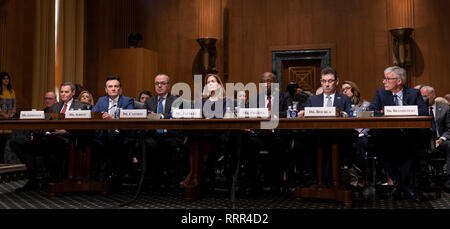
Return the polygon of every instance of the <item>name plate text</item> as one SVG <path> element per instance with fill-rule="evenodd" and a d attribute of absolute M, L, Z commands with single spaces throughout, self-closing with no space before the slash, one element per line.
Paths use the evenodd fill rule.
<path fill-rule="evenodd" d="M 44 111 L 21 111 L 20 114 L 20 119 L 45 119 L 45 116 Z"/>
<path fill-rule="evenodd" d="M 410 105 L 406 106 L 385 106 L 384 109 L 384 115 L 387 116 L 418 116 L 418 106 L 416 105 Z"/>
<path fill-rule="evenodd" d="M 270 116 L 270 114 L 268 108 L 240 108 L 238 114 L 238 118 L 259 118 L 257 117 L 264 118 L 269 118 Z"/>
<path fill-rule="evenodd" d="M 143 119 L 147 118 L 147 110 L 145 109 L 132 109 L 124 110 L 126 109 L 121 109 L 120 112 L 120 118 L 143 118 Z"/>
<path fill-rule="evenodd" d="M 304 116 L 307 117 L 336 117 L 336 107 L 305 107 L 305 111 Z"/>
<path fill-rule="evenodd" d="M 90 119 L 91 117 L 91 111 L 89 110 L 70 110 L 65 112 L 65 119 Z"/>
<path fill-rule="evenodd" d="M 202 118 L 202 116 L 201 109 L 180 109 L 176 108 L 172 110 L 172 118 Z"/>

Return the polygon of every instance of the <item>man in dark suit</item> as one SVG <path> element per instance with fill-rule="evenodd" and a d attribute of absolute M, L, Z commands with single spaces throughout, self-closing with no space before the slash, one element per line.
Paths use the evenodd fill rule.
<path fill-rule="evenodd" d="M 402 192 L 406 193 L 410 199 L 417 201 L 421 201 L 421 195 L 414 189 L 410 183 L 410 176 L 419 146 L 417 145 L 421 140 L 421 130 L 402 129 L 398 130 L 371 130 L 373 139 L 375 141 L 376 151 L 380 159 L 383 163 L 389 177 L 394 180 L 394 188 L 391 194 L 392 199 L 398 199 Z M 405 87 L 406 81 L 406 69 L 396 66 L 385 68 L 383 82 L 384 88 L 377 90 L 376 94 L 369 108 L 377 116 L 383 115 L 384 106 L 389 106 L 418 105 L 418 116 L 427 116 L 427 107 L 421 95 L 419 90 Z M 395 140 L 395 144 L 389 143 Z"/>
<path fill-rule="evenodd" d="M 60 181 L 64 175 L 63 166 L 65 160 L 69 149 L 69 143 L 74 136 L 64 129 L 59 129 L 55 130 L 45 130 L 33 133 L 30 141 L 26 145 L 25 149 L 21 158 L 27 166 L 27 168 L 29 175 L 29 180 L 23 187 L 16 190 L 17 191 L 27 191 L 39 188 L 37 178 L 38 174 L 37 157 L 41 155 L 44 160 L 45 166 L 48 170 L 49 174 L 49 181 L 52 182 Z M 54 103 L 48 110 L 49 113 L 64 113 L 70 110 L 87 110 L 86 105 L 73 99 L 75 92 L 75 85 L 70 82 L 65 82 L 60 85 L 60 94 L 61 102 Z M 46 110 L 51 103 L 47 103 L 47 96 L 52 101 L 54 93 L 48 92 L 45 97 Z"/>
<path fill-rule="evenodd" d="M 341 112 L 349 113 L 352 103 L 349 97 L 343 94 L 337 92 L 337 87 L 339 84 L 338 74 L 332 67 L 325 67 L 321 72 L 321 77 L 320 81 L 323 92 L 321 94 L 310 96 L 304 105 L 300 108 L 299 117 L 304 117 L 304 107 L 334 107 Z M 310 185 L 313 175 L 315 171 L 313 167 L 315 164 L 315 151 L 318 146 L 326 146 L 327 151 L 331 151 L 331 144 L 328 142 L 330 138 L 325 138 L 322 136 L 327 136 L 335 134 L 334 132 L 313 130 L 311 131 L 307 131 L 301 140 L 306 143 L 303 148 L 303 162 L 301 167 L 304 168 L 305 173 L 305 177 L 302 182 L 306 186 Z M 340 131 L 339 134 L 342 142 L 340 145 L 341 158 L 348 158 L 350 153 L 348 149 L 351 149 L 351 136 L 345 131 Z M 325 154 L 326 158 L 325 174 L 330 178 L 331 176 L 331 159 L 328 155 L 332 153 Z M 322 142 L 324 138 L 326 142 Z"/>
<path fill-rule="evenodd" d="M 447 178 L 443 185 L 445 192 L 450 192 L 450 111 L 449 106 L 441 103 L 436 103 L 435 100 L 436 97 L 434 88 L 429 86 L 425 86 L 420 89 L 422 97 L 427 98 L 428 104 L 429 115 L 434 117 L 434 124 L 432 124 L 431 133 L 430 133 L 432 140 L 431 145 L 431 149 L 435 148 L 436 149 L 444 152 L 446 156 L 447 172 Z"/>
<path fill-rule="evenodd" d="M 288 158 L 287 151 L 290 145 L 290 131 L 268 130 L 248 130 L 243 132 L 242 151 L 247 153 L 241 155 L 243 161 L 246 186 L 248 194 L 259 192 L 263 186 L 270 187 L 273 192 L 278 192 L 287 178 L 285 175 L 287 171 Z M 277 83 L 276 76 L 270 72 L 265 72 L 260 77 L 260 83 L 264 85 L 263 92 L 250 98 L 249 104 L 250 108 L 257 108 L 266 107 L 276 118 L 286 118 L 288 106 L 292 106 L 292 100 L 289 98 L 279 88 L 273 88 L 273 83 Z M 272 96 L 272 91 L 277 92 L 278 97 Z M 261 184 L 261 177 L 265 178 Z M 274 109 L 278 106 L 278 110 Z"/>
<path fill-rule="evenodd" d="M 112 130 L 100 130 L 93 147 L 99 148 L 101 153 L 97 154 L 96 163 L 96 177 L 101 181 L 107 180 L 112 182 L 112 189 L 118 188 L 121 185 L 122 179 L 126 172 L 131 166 L 131 156 L 135 141 L 134 131 Z M 92 112 L 101 112 L 103 119 L 111 120 L 118 119 L 120 109 L 134 109 L 134 100 L 135 99 L 121 95 L 121 81 L 119 76 L 111 76 L 106 78 L 105 87 L 106 95 L 100 98 L 92 110 Z"/>
<path fill-rule="evenodd" d="M 148 168 L 150 168 L 149 173 L 153 181 L 158 184 L 163 183 L 167 184 L 170 180 L 168 179 L 169 171 L 176 169 L 171 163 L 171 158 L 175 156 L 174 153 L 182 140 L 183 137 L 180 131 L 172 130 L 165 130 L 161 129 L 159 130 L 155 130 L 147 131 L 145 140 L 147 148 L 146 147 L 148 157 L 147 161 L 149 164 Z M 154 79 L 154 83 L 156 94 L 157 95 L 146 99 L 145 104 L 145 109 L 147 109 L 149 113 L 159 115 L 159 119 L 170 119 L 174 101 L 178 98 L 177 97 L 169 93 L 170 83 L 170 79 L 168 75 L 162 74 L 158 74 Z"/>

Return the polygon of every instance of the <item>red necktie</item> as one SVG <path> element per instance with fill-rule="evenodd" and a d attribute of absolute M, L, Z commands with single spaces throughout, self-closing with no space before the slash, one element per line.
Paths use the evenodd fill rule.
<path fill-rule="evenodd" d="M 270 112 L 271 110 L 271 96 L 269 96 L 267 97 L 268 101 L 267 107 Z"/>
<path fill-rule="evenodd" d="M 61 112 L 63 114 L 65 114 L 67 108 L 67 104 L 64 104 L 64 106 Z"/>

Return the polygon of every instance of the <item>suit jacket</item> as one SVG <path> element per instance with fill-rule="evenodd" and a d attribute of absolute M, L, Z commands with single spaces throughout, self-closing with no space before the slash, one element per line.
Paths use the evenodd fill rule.
<path fill-rule="evenodd" d="M 83 110 L 87 110 L 87 108 L 86 104 L 84 104 L 78 101 L 74 100 L 73 101 L 71 105 L 67 110 L 77 110 L 79 109 Z M 62 110 L 64 103 L 65 102 L 60 102 L 53 104 L 51 108 L 49 109 L 49 113 L 60 113 L 61 109 Z"/>
<path fill-rule="evenodd" d="M 107 95 L 100 98 L 99 99 L 97 103 L 92 110 L 92 112 L 108 112 L 109 108 L 109 95 L 108 97 Z M 132 98 L 121 95 L 120 94 L 118 102 L 117 107 L 123 109 L 134 109 L 134 99 Z"/>
<path fill-rule="evenodd" d="M 349 114 L 351 107 L 352 103 L 349 97 L 343 94 L 341 94 L 336 92 L 334 96 L 334 99 L 333 106 L 337 108 L 341 111 L 343 111 Z M 324 97 L 323 93 L 319 95 L 314 95 L 309 97 L 305 104 L 301 109 L 302 110 L 306 107 L 323 107 L 324 103 Z"/>
<path fill-rule="evenodd" d="M 403 105 L 418 105 L 419 116 L 427 116 L 428 114 L 427 110 L 427 106 L 424 101 L 419 90 L 411 88 L 403 88 L 403 100 L 402 98 Z M 382 116 L 381 110 L 384 109 L 384 106 L 394 106 L 393 93 L 382 88 L 383 89 L 378 89 L 374 98 L 374 99 L 369 107 L 369 110 L 373 110 L 375 116 Z"/>
<path fill-rule="evenodd" d="M 444 137 L 450 140 L 450 110 L 449 106 L 440 103 L 436 103 L 436 109 L 435 114 L 436 118 L 435 118 L 437 126 L 438 134 L 439 132 L 440 137 Z"/>
<path fill-rule="evenodd" d="M 286 118 L 287 116 L 287 112 L 288 106 L 292 106 L 292 100 L 291 98 L 286 96 L 285 93 L 280 92 L 279 95 L 278 104 L 279 102 L 279 118 Z M 265 95 L 259 94 L 258 95 L 251 98 L 248 106 L 251 106 L 252 104 L 256 104 L 257 107 L 255 108 L 259 108 L 259 98 Z M 272 102 L 274 101 L 273 99 Z"/>
<path fill-rule="evenodd" d="M 164 110 L 164 119 L 170 119 L 170 115 L 172 107 L 173 102 L 177 99 L 177 97 L 172 95 L 169 93 L 166 98 Z M 152 112 L 157 113 L 158 105 L 159 101 L 158 100 L 158 96 L 156 95 L 152 97 L 147 99 L 145 102 L 144 108 Z"/>

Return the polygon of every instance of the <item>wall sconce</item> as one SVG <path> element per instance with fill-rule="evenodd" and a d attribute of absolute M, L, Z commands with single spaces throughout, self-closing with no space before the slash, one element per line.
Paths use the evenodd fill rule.
<path fill-rule="evenodd" d="M 201 54 L 200 58 L 202 69 L 202 73 L 204 74 L 213 73 L 217 73 L 216 61 L 216 57 L 217 51 L 215 44 L 216 44 L 217 39 L 213 38 L 198 38 L 197 41 L 200 44 L 201 48 Z"/>
<path fill-rule="evenodd" d="M 412 62 L 412 53 L 411 40 L 410 35 L 412 34 L 413 28 L 397 28 L 395 29 L 391 29 L 390 31 L 393 37 L 393 48 L 392 52 L 393 58 L 393 64 L 399 66 L 404 67 L 411 66 Z"/>

